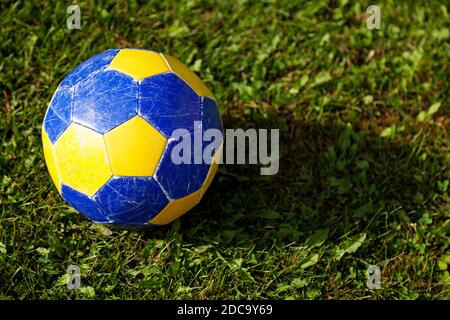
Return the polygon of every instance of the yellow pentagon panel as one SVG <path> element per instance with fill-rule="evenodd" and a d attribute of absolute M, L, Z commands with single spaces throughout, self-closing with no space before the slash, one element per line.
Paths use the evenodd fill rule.
<path fill-rule="evenodd" d="M 159 53 L 144 50 L 132 49 L 121 49 L 111 62 L 108 68 L 122 72 L 138 80 L 154 75 L 170 71 L 164 60 Z"/>
<path fill-rule="evenodd" d="M 170 69 L 185 81 L 199 96 L 205 96 L 214 99 L 214 98 L 211 92 L 199 77 L 185 65 L 175 58 L 169 55 L 163 55 L 167 62 L 170 67 Z"/>
<path fill-rule="evenodd" d="M 149 223 L 152 224 L 162 225 L 167 224 L 173 221 L 181 216 L 191 209 L 199 202 L 200 198 L 200 189 L 199 191 L 194 192 L 189 195 L 179 199 L 170 201 L 168 205 L 157 215 L 152 219 L 151 219 Z"/>
<path fill-rule="evenodd" d="M 42 136 L 44 156 L 47 168 L 52 179 L 59 192 L 61 192 L 61 181 L 57 162 L 56 162 L 54 153 L 53 146 L 46 133 L 43 127 L 42 130 Z"/>
<path fill-rule="evenodd" d="M 216 153 L 215 153 L 210 166 L 207 176 L 203 185 L 201 189 L 201 196 L 202 198 L 204 194 L 211 184 L 215 176 L 219 166 L 219 161 L 221 157 L 223 149 L 223 141 L 221 145 L 219 148 Z"/>
<path fill-rule="evenodd" d="M 106 149 L 108 150 L 109 160 L 113 174 L 117 176 L 152 176 L 160 159 L 166 145 L 167 139 L 146 121 L 140 117 L 136 116 L 105 134 Z"/>
<path fill-rule="evenodd" d="M 112 176 L 107 154 L 102 135 L 92 130 L 75 123 L 72 123 L 61 136 L 56 143 L 55 148 L 55 152 L 60 171 L 62 182 L 77 190 L 91 197 Z"/>

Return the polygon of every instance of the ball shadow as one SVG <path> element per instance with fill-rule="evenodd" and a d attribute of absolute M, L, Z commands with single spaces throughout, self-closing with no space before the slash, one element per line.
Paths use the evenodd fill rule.
<path fill-rule="evenodd" d="M 162 228 L 145 231 L 148 237 L 165 237 L 171 232 L 179 232 L 184 242 L 199 244 L 265 246 L 272 241 L 282 245 L 298 241 L 305 241 L 310 234 L 319 228 L 329 228 L 331 237 L 339 237 L 350 231 L 379 234 L 388 219 L 409 219 L 416 214 L 418 207 L 426 205 L 426 201 L 431 197 L 441 167 L 431 160 L 420 158 L 412 147 L 407 144 L 369 134 L 364 131 L 334 124 L 321 125 L 315 122 L 299 122 L 291 121 L 281 133 L 279 173 L 272 176 L 261 176 L 257 165 L 221 165 L 215 180 L 199 205 L 173 224 Z M 275 128 L 274 124 L 267 120 L 247 121 L 247 126 L 258 128 Z M 231 124 L 245 124 L 232 117 L 224 117 L 224 127 L 229 129 Z"/>

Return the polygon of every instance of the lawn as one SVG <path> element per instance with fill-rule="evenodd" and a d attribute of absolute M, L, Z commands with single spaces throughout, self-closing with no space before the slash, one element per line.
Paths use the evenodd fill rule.
<path fill-rule="evenodd" d="M 450 150 L 450 54 L 449 9 L 440 1 L 420 2 L 392 1 L 381 2 L 381 29 L 367 29 L 365 9 L 373 2 L 335 1 L 196 1 L 104 2 L 77 2 L 81 11 L 81 30 L 67 30 L 67 2 L 25 1 L 0 3 L 0 299 L 184 299 L 450 299 Z M 171 225 L 143 231 L 107 228 L 87 220 L 63 202 L 46 171 L 40 135 L 43 117 L 54 90 L 69 71 L 86 59 L 107 48 L 143 47 L 173 54 L 199 74 L 217 98 L 225 128 L 280 128 L 280 170 L 276 176 L 260 176 L 258 165 L 222 165 L 208 193 L 197 207 Z M 81 267 L 81 289 L 68 290 L 66 270 L 70 264 Z M 381 288 L 368 290 L 366 270 L 371 264 L 381 268 Z"/>

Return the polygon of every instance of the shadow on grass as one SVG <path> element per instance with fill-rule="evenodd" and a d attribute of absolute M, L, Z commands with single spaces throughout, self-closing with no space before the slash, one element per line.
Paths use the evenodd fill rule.
<path fill-rule="evenodd" d="M 319 228 L 329 228 L 331 237 L 337 238 L 348 233 L 366 232 L 378 235 L 385 231 L 388 223 L 393 222 L 400 223 L 416 217 L 433 193 L 442 166 L 428 159 L 420 159 L 412 146 L 342 126 L 294 122 L 286 126 L 280 140 L 280 170 L 276 176 L 259 176 L 259 166 L 222 165 L 211 187 L 199 205 L 174 224 L 160 229 L 146 231 L 147 236 L 156 237 L 167 235 L 168 231 L 176 229 L 183 238 L 183 242 L 203 244 L 210 243 L 221 245 L 265 246 L 271 241 L 282 245 L 297 241 L 305 241 L 310 234 Z M 265 121 L 250 124 L 256 128 L 272 128 L 277 127 Z M 224 118 L 225 128 L 236 127 L 237 119 Z"/>

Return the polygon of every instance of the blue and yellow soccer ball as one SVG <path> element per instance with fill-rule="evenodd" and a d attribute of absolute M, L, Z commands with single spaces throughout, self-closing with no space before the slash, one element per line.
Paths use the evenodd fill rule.
<path fill-rule="evenodd" d="M 171 158 L 171 152 L 178 141 L 172 135 L 176 129 L 185 129 L 188 135 L 202 134 L 209 129 L 218 129 L 223 134 L 222 123 L 214 97 L 202 81 L 180 61 L 171 56 L 141 49 L 111 49 L 92 57 L 78 66 L 63 79 L 53 96 L 44 119 L 42 133 L 44 155 L 49 173 L 61 196 L 68 204 L 93 221 L 101 223 L 133 227 L 167 224 L 184 214 L 198 203 L 212 182 L 217 170 L 223 143 L 211 152 L 209 161 L 175 164 Z"/>

